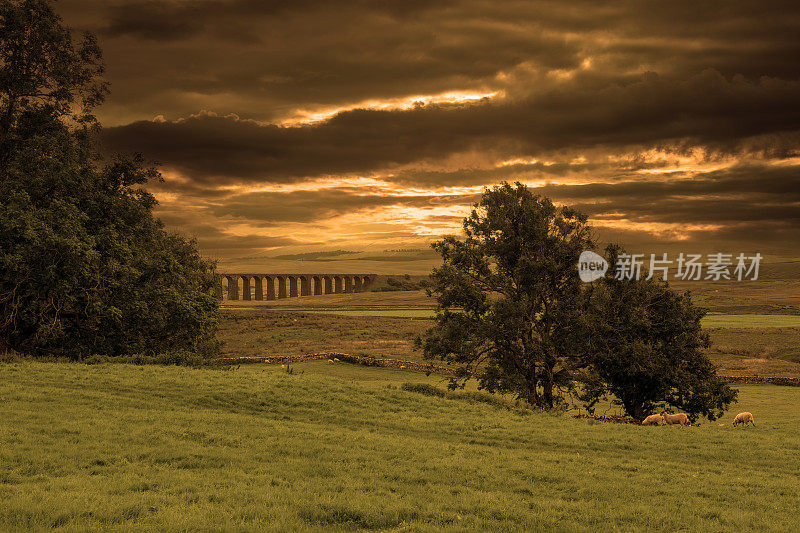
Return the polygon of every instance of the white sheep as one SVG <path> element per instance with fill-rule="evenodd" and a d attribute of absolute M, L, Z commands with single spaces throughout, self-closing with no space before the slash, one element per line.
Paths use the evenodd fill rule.
<path fill-rule="evenodd" d="M 735 418 L 733 422 L 734 427 L 740 424 L 744 424 L 746 428 L 746 426 L 751 423 L 755 427 L 753 415 L 749 412 L 740 412 Z"/>
<path fill-rule="evenodd" d="M 641 423 L 643 425 L 665 425 L 666 423 L 662 415 L 658 414 L 654 414 L 645 418 Z"/>
<path fill-rule="evenodd" d="M 664 412 L 660 413 L 664 419 L 667 425 L 673 425 L 678 424 L 682 426 L 685 426 L 689 424 L 688 418 L 686 414 L 683 413 L 671 414 Z"/>

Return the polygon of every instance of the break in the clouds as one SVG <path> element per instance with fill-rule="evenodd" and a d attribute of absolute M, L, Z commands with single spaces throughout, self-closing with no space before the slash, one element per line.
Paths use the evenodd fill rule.
<path fill-rule="evenodd" d="M 164 220 L 169 226 L 197 236 L 202 246 L 226 258 L 255 251 L 335 245 L 419 245 L 444 233 L 457 231 L 459 221 L 484 186 L 503 180 L 521 180 L 558 201 L 578 206 L 591 216 L 601 236 L 652 247 L 675 243 L 713 247 L 722 244 L 791 255 L 787 243 L 798 241 L 800 158 L 800 8 L 794 2 L 526 2 L 460 1 L 423 2 L 206 0 L 202 1 L 76 0 L 57 4 L 68 24 L 100 35 L 113 94 L 98 114 L 106 126 L 101 144 L 110 151 L 139 151 L 161 164 L 168 180 L 157 189 Z"/>

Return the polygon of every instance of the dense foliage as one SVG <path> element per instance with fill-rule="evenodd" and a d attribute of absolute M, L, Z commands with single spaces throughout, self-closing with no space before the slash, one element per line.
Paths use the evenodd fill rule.
<path fill-rule="evenodd" d="M 451 236 L 434 244 L 444 263 L 433 271 L 431 292 L 436 294 L 438 305 L 436 324 L 420 342 L 426 356 L 461 364 L 466 374 L 476 374 L 481 387 L 490 391 L 515 392 L 532 404 L 548 408 L 559 402 L 561 390 L 571 388 L 576 371 L 584 366 L 582 323 L 584 298 L 576 267 L 580 252 L 594 246 L 585 216 L 569 208 L 558 208 L 548 199 L 533 195 L 525 185 L 506 183 L 486 191 L 463 225 L 466 237 L 463 241 Z"/>
<path fill-rule="evenodd" d="M 213 265 L 201 258 L 193 242 L 165 231 L 153 212 L 155 198 L 141 187 L 150 180 L 161 178 L 155 169 L 147 167 L 140 156 L 120 157 L 102 164 L 91 142 L 98 128 L 90 112 L 92 107 L 102 101 L 106 86 L 97 78 L 102 72 L 99 49 L 90 35 L 76 45 L 47 2 L 39 0 L 3 3 L 0 9 L 0 350 L 80 358 L 91 355 L 153 354 L 179 350 L 201 351 L 213 346 L 217 304 L 212 295 Z"/>
<path fill-rule="evenodd" d="M 630 416 L 640 420 L 665 404 L 686 412 L 692 420 L 703 414 L 712 420 L 720 416 L 736 398 L 736 391 L 716 376 L 716 368 L 703 351 L 709 344 L 708 335 L 701 330 L 701 320 L 706 312 L 694 306 L 688 293 L 681 294 L 670 289 L 667 282 L 655 278 L 648 280 L 618 279 L 610 273 L 587 289 L 591 312 L 587 325 L 589 333 L 588 344 L 592 360 L 587 401 L 609 390 Z M 618 248 L 611 246 L 607 249 L 608 262 L 615 265 Z"/>
<path fill-rule="evenodd" d="M 658 407 L 670 406 L 686 411 L 693 420 L 700 414 L 715 419 L 736 399 L 736 392 L 716 376 L 715 368 L 702 349 L 709 343 L 699 324 L 704 312 L 694 307 L 688 294 L 678 294 L 660 280 L 615 280 L 613 269 L 603 278 L 591 284 L 580 282 L 577 267 L 579 254 L 595 246 L 586 217 L 567 207 L 556 208 L 549 199 L 533 195 L 523 184 L 504 184 L 486 191 L 470 216 L 464 219 L 465 239 L 448 237 L 434 244 L 444 263 L 433 271 L 431 292 L 438 300 L 436 323 L 419 342 L 426 356 L 459 364 L 463 374 L 450 385 L 460 386 L 471 377 L 477 377 L 480 387 L 490 391 L 513 392 L 537 406 L 549 408 L 557 404 L 568 390 L 590 407 L 610 391 L 629 415 L 640 421 Z M 616 264 L 617 246 L 607 248 L 608 264 Z"/>

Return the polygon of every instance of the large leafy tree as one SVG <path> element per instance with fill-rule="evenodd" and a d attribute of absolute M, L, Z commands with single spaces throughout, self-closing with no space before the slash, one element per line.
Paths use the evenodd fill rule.
<path fill-rule="evenodd" d="M 150 180 L 161 178 L 155 169 L 147 167 L 140 156 L 120 157 L 103 163 L 92 146 L 92 138 L 98 127 L 90 111 L 102 101 L 106 86 L 99 76 L 102 72 L 101 54 L 93 37 L 88 35 L 76 44 L 48 3 L 42 0 L 23 0 L 0 4 L 0 349 L 65 356 L 147 354 L 183 349 L 196 350 L 209 343 L 215 330 L 217 302 L 212 295 L 213 265 L 200 257 L 194 243 L 164 230 L 160 221 L 152 214 L 156 199 L 142 187 Z"/>
<path fill-rule="evenodd" d="M 91 124 L 95 122 L 91 110 L 102 102 L 108 90 L 101 76 L 104 71 L 100 49 L 94 36 L 86 32 L 78 43 L 74 43 L 70 30 L 65 27 L 45 0 L 23 0 L 18 2 L 6 0 L 0 4 L 0 163 L 7 163 L 13 148 L 21 139 L 20 122 L 35 115 L 53 118 L 70 119 L 79 124 Z"/>
<path fill-rule="evenodd" d="M 443 264 L 433 271 L 431 292 L 436 295 L 438 306 L 435 325 L 420 342 L 426 357 L 443 359 L 461 365 L 464 379 L 475 375 L 481 387 L 490 391 L 513 392 L 537 406 L 548 408 L 559 402 L 561 390 L 570 388 L 577 371 L 585 365 L 583 315 L 585 300 L 576 267 L 580 252 L 595 247 L 586 217 L 573 209 L 555 206 L 549 199 L 534 195 L 525 185 L 505 183 L 486 191 L 463 225 L 466 238 L 447 237 L 433 245 L 443 258 Z"/>
<path fill-rule="evenodd" d="M 617 279 L 610 270 L 607 276 L 593 283 L 586 291 L 590 304 L 586 321 L 589 332 L 587 354 L 592 360 L 589 371 L 583 375 L 589 378 L 591 395 L 597 396 L 607 391 L 612 393 L 628 414 L 637 420 L 641 420 L 658 408 L 667 405 L 687 412 L 693 421 L 702 414 L 713 420 L 721 415 L 736 398 L 737 392 L 717 376 L 715 367 L 703 351 L 709 344 L 709 337 L 700 327 L 705 311 L 694 306 L 689 293 L 679 293 L 671 289 L 666 281 L 658 279 Z M 606 251 L 608 263 L 614 265 L 621 249 L 610 245 Z"/>

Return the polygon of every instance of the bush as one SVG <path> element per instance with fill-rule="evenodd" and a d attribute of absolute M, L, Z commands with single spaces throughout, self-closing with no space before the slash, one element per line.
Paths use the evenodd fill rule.
<path fill-rule="evenodd" d="M 484 403 L 499 408 L 511 410 L 519 410 L 519 404 L 508 401 L 506 398 L 492 394 L 480 391 L 454 391 L 441 389 L 430 384 L 408 383 L 404 383 L 401 387 L 402 390 L 421 394 L 428 396 L 457 400 L 467 401 L 471 403 Z"/>
<path fill-rule="evenodd" d="M 702 330 L 701 320 L 706 311 L 694 306 L 690 293 L 681 294 L 671 289 L 666 281 L 658 280 L 618 280 L 610 273 L 591 287 L 588 293 L 590 305 L 586 317 L 590 335 L 586 353 L 592 364 L 585 376 L 589 377 L 583 398 L 588 406 L 606 392 L 612 393 L 628 415 L 639 421 L 665 405 L 686 411 L 692 423 L 701 415 L 713 420 L 720 417 L 736 399 L 738 393 L 717 375 L 715 367 L 703 350 L 709 346 L 709 336 Z M 606 251 L 608 264 L 616 264 L 616 258 L 622 250 L 616 246 L 609 246 Z"/>
<path fill-rule="evenodd" d="M 442 397 L 446 396 L 447 392 L 434 386 L 428 384 L 424 384 L 404 383 L 401 387 L 402 390 L 410 392 L 413 392 L 429 396 Z"/>
<path fill-rule="evenodd" d="M 405 274 L 401 280 L 390 276 L 385 280 L 385 285 L 381 285 L 372 290 L 376 292 L 412 291 L 422 290 L 428 287 L 430 283 L 427 279 L 421 279 L 416 281 L 412 280 L 410 275 Z"/>

